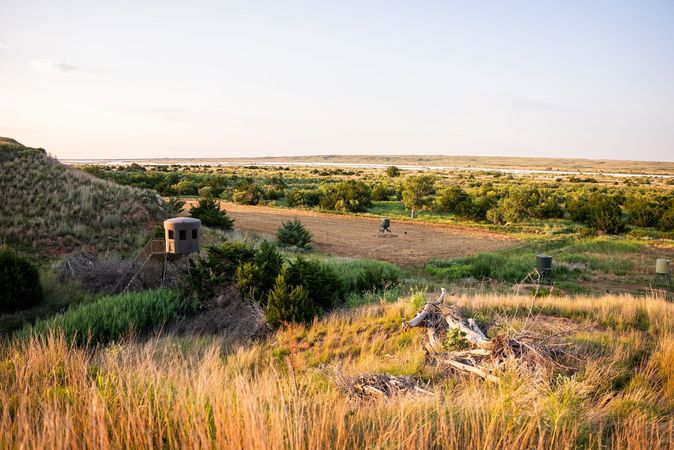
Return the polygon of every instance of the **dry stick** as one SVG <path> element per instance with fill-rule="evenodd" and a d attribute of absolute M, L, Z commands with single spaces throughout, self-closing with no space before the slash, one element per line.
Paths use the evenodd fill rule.
<path fill-rule="evenodd" d="M 471 373 L 479 376 L 486 380 L 493 382 L 497 384 L 500 382 L 499 378 L 484 371 L 476 367 L 465 364 L 450 359 L 448 360 L 442 360 L 442 362 L 447 364 L 457 369 Z"/>
<path fill-rule="evenodd" d="M 436 307 L 442 303 L 444 297 L 446 292 L 445 288 L 441 288 L 441 293 L 438 299 L 433 302 L 427 302 L 422 311 L 415 317 L 406 324 L 410 327 L 415 327 L 420 325 L 423 321 L 431 312 Z"/>

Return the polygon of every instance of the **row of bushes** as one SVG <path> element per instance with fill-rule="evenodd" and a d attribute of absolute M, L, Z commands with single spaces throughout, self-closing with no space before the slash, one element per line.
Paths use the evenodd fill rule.
<path fill-rule="evenodd" d="M 215 297 L 222 294 L 230 286 L 236 285 L 243 296 L 257 302 L 265 309 L 269 323 L 274 326 L 281 323 L 308 320 L 316 315 L 342 304 L 350 293 L 380 289 L 398 281 L 403 273 L 396 267 L 386 262 L 361 260 L 324 262 L 300 257 L 288 260 L 280 254 L 274 244 L 264 241 L 258 248 L 242 243 L 225 243 L 208 247 L 205 256 L 191 262 L 187 288 L 190 294 L 201 300 Z"/>
<path fill-rule="evenodd" d="M 458 217 L 501 224 L 516 223 L 532 219 L 551 219 L 567 217 L 596 231 L 611 234 L 618 234 L 626 231 L 626 224 L 642 227 L 656 227 L 664 231 L 674 231 L 674 197 L 650 192 L 634 192 L 626 195 L 619 191 L 603 189 L 573 189 L 566 192 L 550 188 L 524 187 L 512 187 L 500 190 L 493 189 L 487 184 L 470 193 L 455 184 L 431 193 L 426 203 L 420 203 L 417 207 L 432 209 L 438 212 L 451 213 Z"/>

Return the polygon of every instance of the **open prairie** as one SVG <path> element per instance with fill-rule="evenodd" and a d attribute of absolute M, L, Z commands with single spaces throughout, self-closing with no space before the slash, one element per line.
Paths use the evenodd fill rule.
<path fill-rule="evenodd" d="M 378 232 L 379 218 L 359 217 L 294 209 L 287 209 L 258 206 L 249 206 L 223 202 L 222 206 L 233 219 L 235 228 L 246 231 L 250 231 L 272 238 L 284 221 L 299 218 L 312 235 L 313 247 L 322 252 L 344 256 L 380 259 L 404 266 L 421 265 L 434 258 L 453 258 L 467 256 L 480 252 L 499 250 L 518 244 L 518 240 L 510 236 L 468 227 L 397 220 L 392 223 L 392 233 L 383 235 Z"/>

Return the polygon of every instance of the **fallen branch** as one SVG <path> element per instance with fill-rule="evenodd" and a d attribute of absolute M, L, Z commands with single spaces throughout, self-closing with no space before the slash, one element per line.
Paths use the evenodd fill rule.
<path fill-rule="evenodd" d="M 459 370 L 465 371 L 479 376 L 488 381 L 490 381 L 498 384 L 501 381 L 496 376 L 492 375 L 481 369 L 477 367 L 466 364 L 461 363 L 452 359 L 442 360 L 441 362 L 449 365 Z"/>

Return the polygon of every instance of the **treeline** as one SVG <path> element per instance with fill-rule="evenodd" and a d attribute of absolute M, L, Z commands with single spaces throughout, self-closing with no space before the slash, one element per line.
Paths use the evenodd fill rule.
<path fill-rule="evenodd" d="M 499 224 L 512 224 L 534 219 L 542 220 L 566 218 L 587 225 L 591 230 L 611 234 L 618 234 L 626 231 L 626 226 L 655 227 L 663 231 L 674 231 L 674 196 L 671 192 L 661 193 L 650 190 L 632 190 L 625 192 L 619 189 L 595 186 L 549 186 L 539 187 L 532 185 L 519 186 L 514 184 L 503 187 L 497 187 L 490 183 L 484 183 L 478 187 L 466 189 L 458 185 L 439 186 L 424 177 L 411 177 L 405 182 L 409 185 L 403 192 L 403 201 L 408 209 L 428 209 L 444 213 L 450 213 L 462 218 Z M 421 193 L 405 200 L 405 192 Z"/>
<path fill-rule="evenodd" d="M 498 181 L 456 178 L 452 180 L 442 179 L 429 175 L 401 177 L 399 171 L 388 169 L 385 176 L 372 180 L 313 180 L 284 177 L 282 173 L 258 177 L 240 177 L 235 174 L 193 173 L 164 167 L 149 171 L 140 166 L 132 166 L 114 169 L 97 166 L 88 166 L 84 170 L 96 176 L 117 181 L 118 183 L 157 190 L 162 196 L 195 196 L 219 198 L 241 204 L 254 205 L 264 202 L 285 201 L 289 207 L 316 207 L 326 210 L 349 212 L 364 212 L 371 208 L 374 201 L 401 201 L 413 218 L 418 211 L 432 211 L 442 214 L 450 214 L 461 219 L 504 225 L 520 223 L 531 220 L 568 219 L 587 225 L 590 230 L 603 233 L 616 234 L 626 231 L 626 226 L 653 227 L 665 231 L 674 231 L 674 193 L 619 185 L 608 186 L 597 183 L 566 182 L 562 180 L 537 184 L 514 178 L 499 177 Z"/>

